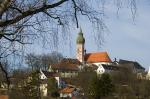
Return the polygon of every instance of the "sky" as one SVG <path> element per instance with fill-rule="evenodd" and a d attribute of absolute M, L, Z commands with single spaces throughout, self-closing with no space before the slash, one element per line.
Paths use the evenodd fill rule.
<path fill-rule="evenodd" d="M 115 10 L 113 10 L 112 5 L 108 10 L 108 14 L 109 18 L 106 21 L 107 24 L 110 31 L 110 33 L 106 36 L 105 37 L 106 42 L 102 48 L 102 50 L 107 51 L 112 59 L 113 59 L 116 57 L 118 59 L 125 59 L 139 62 L 139 63 L 147 69 L 150 65 L 150 60 L 149 62 L 150 56 L 149 57 L 150 51 L 150 38 L 149 40 L 150 34 L 150 18 L 150 14 L 149 12 L 150 6 L 147 2 L 143 0 L 143 2 L 141 1 L 138 2 L 137 7 L 137 15 L 134 22 L 132 19 L 132 15 L 128 12 L 127 8 L 123 9 L 119 12 L 119 18 L 116 16 L 114 16 Z"/>
<path fill-rule="evenodd" d="M 106 5 L 105 13 L 107 18 L 106 17 L 105 22 L 109 30 L 109 32 L 104 35 L 104 40 L 105 40 L 101 48 L 99 49 L 97 49 L 95 42 L 92 40 L 89 41 L 89 38 L 91 38 L 89 29 L 91 29 L 87 26 L 83 25 L 83 29 L 82 29 L 85 35 L 85 44 L 87 52 L 94 52 L 103 51 L 107 51 L 111 59 L 114 60 L 114 58 L 121 59 L 129 60 L 138 62 L 144 67 L 147 69 L 149 68 L 150 64 L 150 12 L 149 14 L 150 4 L 145 0 L 142 1 L 140 0 L 137 3 L 137 12 L 135 20 L 133 22 L 131 11 L 130 13 L 130 9 L 126 8 L 124 8 L 120 9 L 119 14 L 117 17 L 116 10 L 116 6 L 110 5 Z"/>
<path fill-rule="evenodd" d="M 111 13 L 107 14 L 110 16 L 107 20 L 106 22 L 110 31 L 110 35 L 109 33 L 108 36 L 105 37 L 106 41 L 103 48 L 101 49 L 106 50 L 109 52 L 110 56 L 113 59 L 115 56 L 118 60 L 120 58 L 139 62 L 139 63 L 147 69 L 150 65 L 150 60 L 149 62 L 150 56 L 150 38 L 149 40 L 150 34 L 150 15 L 149 11 L 150 7 L 150 3 L 149 5 L 146 0 L 140 1 L 142 0 L 139 0 L 137 4 L 137 15 L 134 22 L 133 20 L 132 22 L 132 17 L 127 10 L 122 10 L 119 15 L 119 18 L 113 16 L 112 9 L 110 8 L 111 10 L 107 9 L 109 10 L 107 11 Z"/>
<path fill-rule="evenodd" d="M 94 38 L 91 33 L 92 32 L 92 28 L 84 21 L 81 22 L 80 27 L 81 27 L 85 37 L 85 47 L 87 51 L 87 53 L 90 52 L 100 52 L 104 51 L 108 52 L 109 55 L 112 60 L 115 58 L 119 59 L 123 59 L 132 61 L 136 61 L 140 63 L 141 65 L 147 69 L 150 65 L 150 17 L 149 8 L 150 10 L 150 1 L 148 4 L 147 0 L 137 0 L 137 12 L 135 20 L 133 21 L 132 15 L 130 9 L 126 7 L 124 7 L 120 10 L 118 16 L 117 13 L 116 6 L 111 4 L 106 4 L 105 7 L 105 12 L 106 16 L 105 19 L 105 23 L 110 32 L 104 33 L 104 40 L 103 44 L 101 48 L 97 48 L 96 41 L 95 43 Z M 80 29 L 74 28 L 72 28 L 71 33 L 72 33 L 71 38 L 71 50 L 68 49 L 70 48 L 63 48 L 58 49 L 59 52 L 63 54 L 64 57 L 70 57 L 75 58 L 76 52 L 76 38 L 78 33 Z M 38 49 L 38 48 L 33 51 L 35 52 L 37 51 L 38 53 L 43 51 L 43 49 Z M 45 50 L 45 52 L 49 53 L 52 51 L 48 50 Z M 59 44 L 62 46 L 64 45 Z"/>

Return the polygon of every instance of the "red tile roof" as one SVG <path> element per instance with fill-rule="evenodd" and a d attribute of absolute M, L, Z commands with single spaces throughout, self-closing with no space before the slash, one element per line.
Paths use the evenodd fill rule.
<path fill-rule="evenodd" d="M 52 68 L 56 70 L 64 70 L 65 72 L 65 70 L 78 71 L 79 70 L 78 65 L 74 64 L 66 63 L 60 63 L 52 65 L 51 66 Z"/>
<path fill-rule="evenodd" d="M 78 71 L 79 70 L 78 66 L 82 64 L 81 63 L 79 60 L 75 59 L 67 58 L 63 58 L 65 59 L 61 60 L 61 62 L 58 62 L 60 63 L 50 65 L 53 69 L 57 70 L 61 70 L 66 71 L 64 70 L 69 71 L 67 70 L 74 71 Z"/>
<path fill-rule="evenodd" d="M 8 95 L 0 95 L 0 99 L 8 99 Z"/>
<path fill-rule="evenodd" d="M 96 53 L 90 53 L 86 54 L 84 58 L 85 58 L 85 62 L 90 63 L 103 62 L 112 62 L 107 53 L 108 52 L 98 52 Z"/>
<path fill-rule="evenodd" d="M 60 63 L 65 63 L 76 64 L 80 65 L 82 63 L 77 59 L 67 58 L 63 58 L 65 59 L 62 59 Z"/>
<path fill-rule="evenodd" d="M 68 86 L 59 91 L 61 93 L 71 93 L 76 89 L 73 87 Z"/>

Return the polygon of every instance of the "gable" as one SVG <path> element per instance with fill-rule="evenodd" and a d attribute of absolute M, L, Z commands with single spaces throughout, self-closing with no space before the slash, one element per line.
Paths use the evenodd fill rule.
<path fill-rule="evenodd" d="M 47 77 L 46 76 L 42 70 L 40 70 L 40 79 L 47 79 Z"/>

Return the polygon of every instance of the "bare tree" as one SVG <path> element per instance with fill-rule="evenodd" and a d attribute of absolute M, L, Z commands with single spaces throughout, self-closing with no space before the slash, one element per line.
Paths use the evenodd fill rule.
<path fill-rule="evenodd" d="M 42 35 L 41 32 L 48 32 L 47 31 L 46 26 L 45 28 L 44 24 L 49 24 L 51 28 L 48 30 L 53 32 L 52 33 L 56 31 L 56 29 L 52 29 L 59 25 L 60 25 L 64 27 L 68 26 L 72 22 L 76 24 L 77 28 L 79 27 L 79 19 L 83 16 L 84 16 L 92 23 L 93 23 L 94 28 L 95 26 L 99 32 L 104 30 L 106 27 L 103 21 L 104 12 L 104 8 L 105 2 L 109 2 L 106 0 L 56 0 L 33 0 L 29 1 L 21 0 L 2 0 L 0 4 L 0 38 L 1 40 L 5 39 L 12 42 L 16 41 L 22 44 L 30 43 L 28 42 L 24 42 L 28 39 L 36 35 L 38 37 L 40 36 L 45 37 L 44 33 Z M 131 5 L 131 10 L 133 14 L 136 13 L 136 1 L 134 0 L 128 0 L 130 7 Z M 114 0 L 119 10 L 123 1 L 121 0 Z M 99 6 L 102 5 L 101 7 L 92 7 L 97 5 Z M 53 38 L 56 39 L 53 41 L 57 42 L 57 37 Z M 36 33 L 31 31 L 33 30 L 37 30 Z M 95 9 L 100 8 L 102 9 L 97 10 Z M 56 26 L 52 28 L 52 25 Z M 56 34 L 50 34 L 52 35 L 50 36 L 54 35 Z"/>
<path fill-rule="evenodd" d="M 31 53 L 26 55 L 25 60 L 26 58 L 26 63 L 30 69 L 31 68 L 33 70 L 37 70 L 42 69 L 43 70 L 47 70 L 49 65 L 52 64 L 58 63 L 63 57 L 60 53 L 56 52 L 52 52 L 54 53 L 46 54 L 37 55 L 33 53 Z"/>
<path fill-rule="evenodd" d="M 101 39 L 102 37 L 102 32 L 104 32 L 107 27 L 106 26 L 103 19 L 105 15 L 104 12 L 105 6 L 105 2 L 109 2 L 106 0 L 1 0 L 0 3 L 0 58 L 4 58 L 12 54 L 17 54 L 17 56 L 19 52 L 23 50 L 25 44 L 31 44 L 35 42 L 42 42 L 43 45 L 52 44 L 49 46 L 57 48 L 59 36 L 60 34 L 64 41 L 65 40 L 70 40 L 68 31 L 70 27 L 74 25 L 78 28 L 80 23 L 83 18 L 88 20 L 93 25 L 91 26 L 95 27 L 97 32 L 95 37 L 96 37 L 95 41 L 98 41 L 98 46 L 100 46 L 103 40 Z M 124 0 L 129 2 L 129 4 L 134 17 L 136 11 L 136 1 L 134 0 Z M 113 0 L 116 1 L 118 12 L 123 2 L 123 0 Z M 7 72 L 3 69 L 2 70 L 7 76 Z M 1 60 L 0 62 L 0 67 L 3 68 L 1 64 Z"/>
<path fill-rule="evenodd" d="M 7 86 L 6 86 L 9 90 L 10 82 L 9 77 L 10 79 L 9 70 L 9 63 L 7 59 L 3 60 L 1 60 L 0 65 L 0 81 L 1 85 L 3 82 L 5 84 L 6 82 Z"/>

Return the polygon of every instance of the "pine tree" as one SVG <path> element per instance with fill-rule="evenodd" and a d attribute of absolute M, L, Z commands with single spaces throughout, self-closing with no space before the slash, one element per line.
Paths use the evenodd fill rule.
<path fill-rule="evenodd" d="M 94 98 L 95 99 L 102 99 L 100 98 L 105 97 L 111 94 L 114 90 L 114 86 L 111 79 L 109 74 L 102 74 L 101 77 L 97 76 L 92 79 L 94 80 L 92 80 L 90 85 L 89 88 L 89 96 Z"/>

